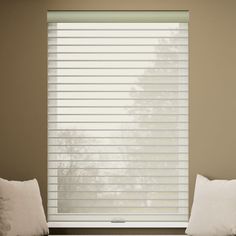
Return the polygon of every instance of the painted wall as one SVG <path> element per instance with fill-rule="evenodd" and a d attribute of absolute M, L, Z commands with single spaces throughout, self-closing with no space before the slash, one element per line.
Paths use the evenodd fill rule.
<path fill-rule="evenodd" d="M 189 160 L 190 182 L 190 205 L 192 201 L 196 173 L 200 173 L 211 178 L 236 178 L 236 64 L 236 0 L 119 0 L 42 0 L 38 1 L 26 0 L 0 0 L 0 112 L 0 177 L 4 178 L 21 180 L 33 178 L 38 178 L 45 208 L 47 201 L 47 18 L 47 10 L 189 10 L 190 14 L 189 34 L 190 56 L 190 154 Z M 179 234 L 183 233 L 183 229 L 69 229 L 54 229 L 52 233 L 104 234 L 114 233 L 119 234 L 169 234 L 174 233 Z"/>

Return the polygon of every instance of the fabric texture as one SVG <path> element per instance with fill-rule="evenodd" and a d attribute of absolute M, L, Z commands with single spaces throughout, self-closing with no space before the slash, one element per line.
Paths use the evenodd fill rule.
<path fill-rule="evenodd" d="M 0 178 L 0 236 L 33 236 L 48 235 L 48 229 L 43 207 L 39 188 L 38 183 L 36 179 L 21 182 L 19 181 L 10 181 Z"/>
<path fill-rule="evenodd" d="M 199 236 L 217 236 L 236 235 L 236 180 L 210 180 L 198 174 L 196 181 L 194 199 L 190 219 L 186 232 L 188 235 Z"/>

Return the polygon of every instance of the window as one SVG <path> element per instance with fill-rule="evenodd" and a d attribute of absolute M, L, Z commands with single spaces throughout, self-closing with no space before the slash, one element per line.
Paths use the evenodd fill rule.
<path fill-rule="evenodd" d="M 142 227 L 184 227 L 188 219 L 188 21 L 188 12 L 143 11 L 137 12 L 99 12 L 62 12 L 48 12 L 48 218 L 50 226 Z"/>

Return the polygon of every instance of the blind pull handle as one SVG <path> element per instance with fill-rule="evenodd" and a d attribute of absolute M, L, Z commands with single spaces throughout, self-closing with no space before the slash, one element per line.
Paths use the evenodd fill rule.
<path fill-rule="evenodd" d="M 111 220 L 111 223 L 126 223 L 126 221 L 124 219 L 120 218 L 115 218 Z"/>

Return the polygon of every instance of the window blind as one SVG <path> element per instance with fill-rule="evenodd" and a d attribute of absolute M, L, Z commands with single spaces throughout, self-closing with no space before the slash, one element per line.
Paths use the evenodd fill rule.
<path fill-rule="evenodd" d="M 70 12 L 63 13 L 49 13 L 48 34 L 48 218 L 50 222 L 186 222 L 188 218 L 188 25 L 187 20 L 180 19 L 180 15 L 171 15 L 168 11 L 169 17 L 153 12 L 149 20 L 147 11 L 139 18 L 137 12 L 124 19 L 121 11 L 118 18 L 112 18 L 112 11 L 98 15 L 93 20 L 87 15 L 73 12 L 70 23 Z"/>

